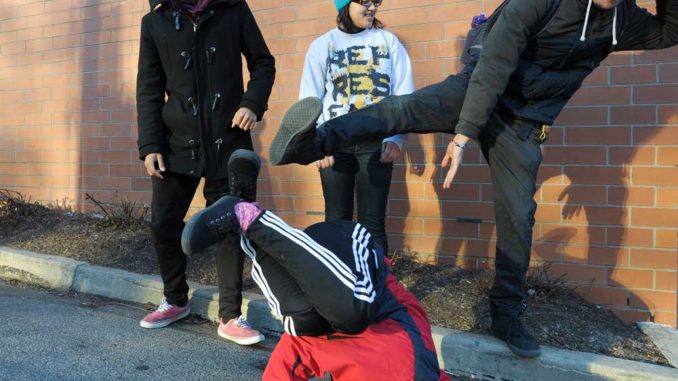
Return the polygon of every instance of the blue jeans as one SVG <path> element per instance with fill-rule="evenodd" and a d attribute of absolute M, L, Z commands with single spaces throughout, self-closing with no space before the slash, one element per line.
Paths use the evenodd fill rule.
<path fill-rule="evenodd" d="M 342 149 L 333 155 L 335 160 L 334 167 L 321 169 L 320 173 L 325 203 L 325 221 L 342 220 L 352 220 L 354 208 L 354 193 L 357 203 L 357 221 L 368 229 L 375 241 L 388 253 L 388 244 L 385 229 L 385 216 L 393 169 L 393 163 L 380 163 L 382 141 L 378 140 Z"/>

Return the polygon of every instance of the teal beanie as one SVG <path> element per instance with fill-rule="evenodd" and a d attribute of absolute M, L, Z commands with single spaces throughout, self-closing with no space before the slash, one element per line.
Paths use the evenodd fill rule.
<path fill-rule="evenodd" d="M 351 2 L 351 0 L 334 0 L 335 8 L 336 6 L 337 11 L 341 10 L 343 8 Z"/>

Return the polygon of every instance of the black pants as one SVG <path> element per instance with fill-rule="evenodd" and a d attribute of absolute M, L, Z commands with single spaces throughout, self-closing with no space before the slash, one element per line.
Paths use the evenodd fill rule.
<path fill-rule="evenodd" d="M 368 229 L 372 234 L 373 239 L 388 253 L 388 243 L 385 228 L 385 216 L 393 169 L 393 163 L 380 163 L 382 145 L 382 141 L 378 140 L 346 148 L 333 155 L 335 162 L 331 168 L 320 169 L 320 174 L 325 202 L 325 221 L 342 220 L 352 220 L 354 208 L 354 193 L 357 204 L 357 221 Z"/>
<path fill-rule="evenodd" d="M 303 232 L 291 227 L 270 211 L 265 211 L 250 227 L 246 235 L 242 237 L 242 245 L 246 252 L 253 260 L 252 277 L 259 286 L 267 299 L 271 310 L 282 319 L 285 331 L 292 336 L 318 336 L 335 332 L 358 335 L 377 319 L 379 298 L 386 297 L 383 292 L 387 271 L 383 261 L 383 250 L 373 242 L 368 231 L 362 225 L 346 221 L 324 222 L 311 226 Z"/>
<path fill-rule="evenodd" d="M 540 146 L 538 123 L 504 116 L 495 111 L 479 139 L 482 151 L 490 166 L 494 195 L 497 232 L 496 273 L 495 283 L 490 294 L 490 299 L 500 313 L 513 314 L 518 313 L 525 295 L 523 285 L 530 260 L 532 232 L 536 207 L 533 197 L 536 191 L 537 171 L 542 159 Z M 327 121 L 317 128 L 315 148 L 327 156 L 343 148 L 366 140 L 381 139 L 397 134 L 438 132 L 451 133 L 458 120 L 465 96 L 469 78 L 466 73 L 449 77 L 440 83 L 425 87 L 409 95 L 388 97 L 376 104 Z"/>
<path fill-rule="evenodd" d="M 188 285 L 186 279 L 186 271 L 187 259 L 181 249 L 180 240 L 184 225 L 183 221 L 200 181 L 199 178 L 166 172 L 163 180 L 153 177 L 152 212 L 151 228 L 164 286 L 164 295 L 171 304 L 182 306 L 188 302 Z M 225 322 L 233 318 L 241 315 L 242 296 L 241 292 L 244 261 L 244 254 L 236 236 L 221 242 L 217 248 L 216 258 L 219 295 L 219 315 Z M 203 191 L 208 207 L 222 195 L 228 194 L 228 179 L 206 181 Z"/>

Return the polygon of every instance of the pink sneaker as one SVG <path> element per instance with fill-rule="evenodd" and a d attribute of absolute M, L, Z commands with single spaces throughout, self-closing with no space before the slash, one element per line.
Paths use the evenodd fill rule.
<path fill-rule="evenodd" d="M 190 307 L 188 303 L 183 307 L 178 307 L 168 303 L 164 297 L 161 302 L 161 303 L 155 311 L 145 316 L 140 322 L 140 326 L 144 328 L 160 328 L 165 327 L 176 321 L 180 320 L 186 317 L 190 314 Z"/>
<path fill-rule="evenodd" d="M 252 328 L 246 320 L 246 319 L 241 316 L 230 320 L 225 324 L 221 320 L 218 329 L 218 335 L 221 337 L 234 342 L 240 345 L 250 345 L 258 343 L 266 339 L 259 331 Z"/>

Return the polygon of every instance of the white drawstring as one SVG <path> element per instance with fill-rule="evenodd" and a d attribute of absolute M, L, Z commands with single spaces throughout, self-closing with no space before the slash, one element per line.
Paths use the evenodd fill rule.
<path fill-rule="evenodd" d="M 589 0 L 588 3 L 586 14 L 581 36 L 580 41 L 584 42 L 586 39 L 585 35 L 592 5 L 592 0 Z M 618 42 L 616 37 L 617 12 L 618 10 L 617 5 L 615 5 L 614 12 L 612 31 L 612 46 L 617 45 Z"/>
<path fill-rule="evenodd" d="M 590 12 L 592 5 L 592 0 L 589 0 L 588 3 L 585 19 L 584 24 L 582 31 L 581 38 L 580 36 L 580 41 L 585 41 L 586 39 L 585 35 L 587 27 L 590 14 Z"/>
<path fill-rule="evenodd" d="M 612 37 L 613 39 L 612 44 L 613 46 L 617 45 L 618 42 L 616 36 L 617 12 L 617 7 L 616 5 L 614 11 L 613 26 Z"/>

